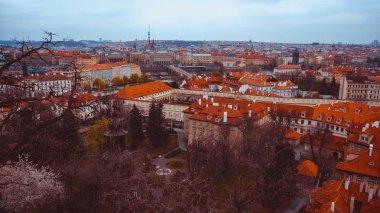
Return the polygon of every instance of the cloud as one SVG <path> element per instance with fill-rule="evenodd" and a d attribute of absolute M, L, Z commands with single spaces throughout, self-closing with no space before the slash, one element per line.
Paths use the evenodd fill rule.
<path fill-rule="evenodd" d="M 369 42 L 374 39 L 380 34 L 380 30 L 376 21 L 380 19 L 380 2 L 373 0 L 278 0 L 180 0 L 110 0 L 106 1 L 94 0 L 47 0 L 43 1 L 31 0 L 0 0 L 0 39 L 8 39 L 15 36 L 22 37 L 29 36 L 37 40 L 41 35 L 42 29 L 53 31 L 64 37 L 68 36 L 77 39 L 81 39 L 85 36 L 90 39 L 100 38 L 118 40 L 132 40 L 136 38 L 145 38 L 148 25 L 151 25 L 152 35 L 158 39 L 168 39 L 215 40 L 247 40 L 287 42 L 309 42 L 313 41 L 328 42 L 342 41 L 347 42 Z"/>

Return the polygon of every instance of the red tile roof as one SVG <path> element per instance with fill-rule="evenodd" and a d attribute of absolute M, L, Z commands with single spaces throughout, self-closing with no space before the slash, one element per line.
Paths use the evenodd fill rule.
<path fill-rule="evenodd" d="M 309 160 L 307 160 L 302 162 L 297 166 L 298 174 L 311 177 L 317 177 L 318 171 L 318 166 L 316 164 Z"/>
<path fill-rule="evenodd" d="M 362 155 L 353 160 L 347 162 L 343 162 L 339 163 L 336 165 L 336 169 L 348 172 L 369 176 L 380 178 L 380 151 L 374 149 L 372 153 L 372 157 L 369 156 L 369 151 L 364 152 Z M 373 164 L 369 164 L 372 163 L 373 161 Z"/>
<path fill-rule="evenodd" d="M 154 82 L 147 83 L 131 86 L 129 86 L 125 87 L 115 94 L 114 97 L 120 99 L 133 99 L 153 94 L 167 91 L 172 89 L 171 87 L 164 83 L 160 81 L 156 81 Z"/>

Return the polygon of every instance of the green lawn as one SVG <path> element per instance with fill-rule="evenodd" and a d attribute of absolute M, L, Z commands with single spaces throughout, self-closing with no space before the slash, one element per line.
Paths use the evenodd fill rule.
<path fill-rule="evenodd" d="M 164 157 L 168 159 L 170 158 L 173 158 L 186 160 L 188 155 L 188 152 L 180 150 L 176 150 L 178 151 L 173 152 L 170 154 Z"/>
<path fill-rule="evenodd" d="M 174 161 L 170 161 L 164 165 L 168 168 L 175 170 L 184 169 L 186 165 L 186 161 L 180 160 L 172 160 Z"/>
<path fill-rule="evenodd" d="M 168 135 L 170 136 L 166 139 L 167 141 L 166 145 L 163 147 L 158 148 L 150 147 L 152 148 L 148 151 L 152 158 L 156 158 L 160 155 L 164 154 L 177 147 L 178 146 L 177 139 L 177 135 Z"/>

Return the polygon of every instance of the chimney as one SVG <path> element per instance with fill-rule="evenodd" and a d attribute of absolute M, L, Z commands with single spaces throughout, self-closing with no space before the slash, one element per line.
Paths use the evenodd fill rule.
<path fill-rule="evenodd" d="M 350 204 L 350 208 L 349 213 L 353 213 L 354 212 L 354 208 L 355 198 L 352 194 L 351 197 Z"/>
<path fill-rule="evenodd" d="M 248 116 L 251 117 L 252 111 L 250 109 L 248 112 Z"/>
<path fill-rule="evenodd" d="M 204 95 L 203 98 L 207 100 L 208 100 L 208 95 Z"/>
<path fill-rule="evenodd" d="M 334 212 L 335 210 L 335 202 L 331 202 L 331 207 L 330 208 L 331 212 Z"/>
<path fill-rule="evenodd" d="M 369 156 L 372 157 L 373 148 L 373 144 L 370 144 L 369 147 Z"/>
<path fill-rule="evenodd" d="M 211 102 L 214 102 L 214 98 L 212 96 L 211 98 Z"/>
<path fill-rule="evenodd" d="M 208 104 L 206 104 L 206 108 L 208 108 Z"/>
<path fill-rule="evenodd" d="M 344 186 L 347 191 L 348 189 L 350 184 L 350 180 L 348 177 L 345 182 L 345 185 Z"/>
<path fill-rule="evenodd" d="M 368 202 L 370 202 L 373 198 L 374 193 L 374 189 L 372 188 L 370 188 L 368 192 Z"/>
<path fill-rule="evenodd" d="M 202 104 L 201 97 L 198 101 L 198 104 L 201 105 Z"/>
<path fill-rule="evenodd" d="M 227 111 L 225 111 L 223 115 L 223 122 L 226 123 L 227 121 Z"/>

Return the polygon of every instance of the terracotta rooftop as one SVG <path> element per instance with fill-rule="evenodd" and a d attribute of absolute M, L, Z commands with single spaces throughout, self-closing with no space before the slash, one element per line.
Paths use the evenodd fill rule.
<path fill-rule="evenodd" d="M 302 162 L 297 166 L 298 174 L 311 177 L 317 177 L 318 171 L 318 166 L 316 164 L 309 160 L 307 160 Z"/>
<path fill-rule="evenodd" d="M 380 178 L 380 151 L 374 149 L 372 153 L 372 157 L 369 156 L 369 151 L 367 151 L 355 159 L 347 162 L 343 162 L 339 163 L 336 165 L 336 169 L 340 170 L 354 173 L 373 177 Z"/>
<path fill-rule="evenodd" d="M 129 86 L 125 87 L 115 94 L 115 97 L 119 99 L 133 99 L 153 94 L 167 91 L 172 89 L 171 87 L 164 83 L 160 81 L 154 81 L 156 82 L 152 82 L 131 86 Z"/>

